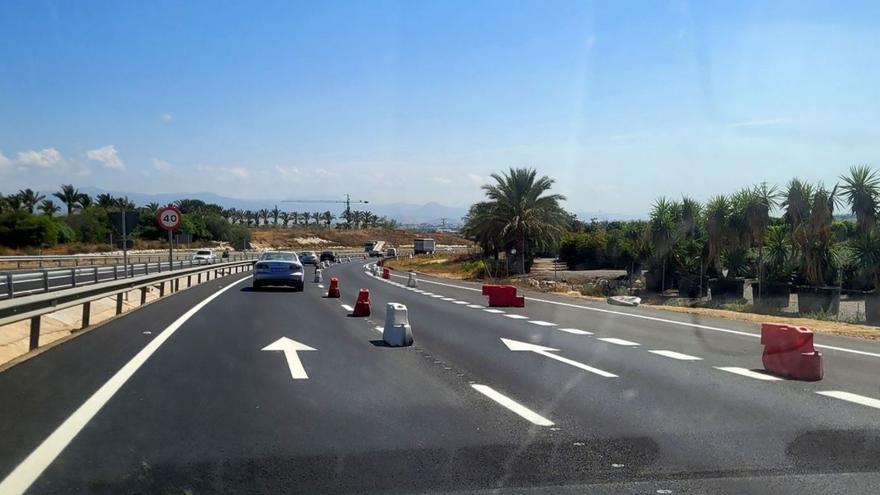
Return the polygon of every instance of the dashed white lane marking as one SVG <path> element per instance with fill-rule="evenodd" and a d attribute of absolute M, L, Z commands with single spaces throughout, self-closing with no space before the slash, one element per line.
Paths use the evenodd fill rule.
<path fill-rule="evenodd" d="M 382 333 L 384 332 L 384 328 L 381 326 L 375 326 L 374 329 L 379 332 Z"/>
<path fill-rule="evenodd" d="M 454 298 L 444 297 L 442 297 L 441 300 L 444 301 L 454 301 Z"/>
<path fill-rule="evenodd" d="M 488 309 L 483 309 L 483 311 L 494 314 L 503 314 L 504 312 L 504 311 L 496 309 L 486 308 Z"/>
<path fill-rule="evenodd" d="M 151 356 L 185 323 L 209 303 L 234 286 L 251 278 L 247 276 L 231 283 L 206 298 L 184 313 L 155 337 L 93 394 L 56 429 L 0 483 L 0 494 L 23 494 L 80 432 L 100 411 Z"/>
<path fill-rule="evenodd" d="M 443 298 L 444 296 L 436 294 L 432 294 L 431 297 L 436 298 Z"/>
<path fill-rule="evenodd" d="M 318 284 L 317 287 L 322 288 L 324 288 L 324 285 L 322 284 Z"/>
<path fill-rule="evenodd" d="M 640 344 L 630 341 L 622 339 L 616 338 L 599 338 L 598 340 L 617 345 L 626 346 L 639 346 Z"/>
<path fill-rule="evenodd" d="M 577 335 L 593 335 L 593 333 L 591 332 L 586 331 L 574 328 L 558 328 L 558 330 L 569 333 Z"/>
<path fill-rule="evenodd" d="M 556 324 L 554 323 L 549 322 L 540 320 L 529 320 L 529 323 L 534 324 L 540 326 L 556 326 Z"/>
<path fill-rule="evenodd" d="M 480 384 L 470 384 L 473 388 L 487 397 L 523 418 L 532 423 L 539 426 L 554 426 L 553 422 L 528 408 L 500 393 L 488 386 Z"/>
<path fill-rule="evenodd" d="M 724 371 L 743 376 L 748 377 L 755 379 L 767 381 L 777 381 L 781 380 L 781 378 L 765 374 L 752 371 L 746 368 L 738 367 L 721 367 L 715 366 L 714 368 Z"/>
<path fill-rule="evenodd" d="M 468 304 L 467 307 L 469 308 L 480 309 L 484 309 L 484 306 L 479 305 L 475 304 Z"/>
<path fill-rule="evenodd" d="M 345 304 L 341 304 L 341 307 L 346 310 L 349 311 L 353 311 L 354 308 L 352 306 Z"/>
<path fill-rule="evenodd" d="M 648 352 L 658 355 L 678 360 L 689 361 L 695 361 L 702 360 L 702 358 L 697 357 L 672 351 L 666 350 L 649 350 Z"/>
<path fill-rule="evenodd" d="M 527 319 L 528 317 L 522 315 L 514 314 L 506 314 L 503 316 L 513 319 Z"/>
<path fill-rule="evenodd" d="M 457 301 L 451 301 L 455 304 L 460 305 L 466 305 L 469 303 L 465 301 L 459 301 L 455 300 Z"/>
<path fill-rule="evenodd" d="M 870 407 L 880 409 L 880 400 L 843 391 L 816 391 L 817 394 L 842 400 Z"/>

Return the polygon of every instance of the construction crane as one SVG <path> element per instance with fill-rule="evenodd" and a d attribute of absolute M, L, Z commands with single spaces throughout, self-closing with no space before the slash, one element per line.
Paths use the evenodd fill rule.
<path fill-rule="evenodd" d="M 345 217 L 346 221 L 350 221 L 351 215 L 351 209 L 350 207 L 351 203 L 358 203 L 367 204 L 370 202 L 366 200 L 350 200 L 350 194 L 345 194 L 345 200 L 284 200 L 281 202 L 292 203 L 343 203 L 346 205 L 345 212 Z"/>

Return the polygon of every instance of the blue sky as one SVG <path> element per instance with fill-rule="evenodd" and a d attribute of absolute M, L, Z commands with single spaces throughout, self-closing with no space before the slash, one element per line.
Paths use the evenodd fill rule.
<path fill-rule="evenodd" d="M 532 166 L 555 179 L 571 210 L 640 214 L 659 196 L 703 198 L 764 180 L 781 185 L 793 176 L 831 184 L 854 163 L 880 166 L 880 2 L 561 2 L 377 2 L 72 2 L 0 1 L 0 190 L 7 192 L 25 187 L 53 190 L 61 183 L 139 192 L 210 192 L 242 198 L 337 197 L 347 192 L 374 202 L 436 202 L 463 207 L 482 197 L 479 187 L 490 173 L 512 166 Z"/>

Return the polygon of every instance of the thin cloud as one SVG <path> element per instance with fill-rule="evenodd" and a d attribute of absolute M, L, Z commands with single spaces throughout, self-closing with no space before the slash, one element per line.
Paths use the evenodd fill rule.
<path fill-rule="evenodd" d="M 152 166 L 157 170 L 165 172 L 172 170 L 173 166 L 170 162 L 157 158 L 152 158 Z"/>
<path fill-rule="evenodd" d="M 47 148 L 40 150 L 30 150 L 17 153 L 15 161 L 20 164 L 27 165 L 32 165 L 46 168 L 54 165 L 62 161 L 62 156 L 58 150 L 54 148 Z"/>
<path fill-rule="evenodd" d="M 761 127 L 781 125 L 791 123 L 794 121 L 789 118 L 772 118 L 770 119 L 761 119 L 738 122 L 732 123 L 727 125 L 727 128 L 732 129 L 740 128 Z"/>
<path fill-rule="evenodd" d="M 164 113 L 160 115 L 160 120 L 165 123 L 169 123 L 173 122 L 174 118 L 172 114 L 168 113 Z"/>
<path fill-rule="evenodd" d="M 454 182 L 450 179 L 445 177 L 438 177 L 436 176 L 431 178 L 431 181 L 437 183 L 446 185 L 451 184 Z"/>
<path fill-rule="evenodd" d="M 0 153 L 0 168 L 2 168 L 8 166 L 12 163 L 10 159 L 5 156 L 1 151 Z"/>
<path fill-rule="evenodd" d="M 488 179 L 481 176 L 477 174 L 471 173 L 469 173 L 465 176 L 475 185 L 482 185 L 488 182 Z"/>
<path fill-rule="evenodd" d="M 105 167 L 111 169 L 121 170 L 125 168 L 125 165 L 120 158 L 118 153 L 114 145 L 108 145 L 103 147 L 87 151 L 85 156 L 89 159 L 100 163 Z"/>

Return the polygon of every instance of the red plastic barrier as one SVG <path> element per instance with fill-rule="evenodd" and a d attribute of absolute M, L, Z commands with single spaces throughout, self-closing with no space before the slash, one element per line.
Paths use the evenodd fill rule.
<path fill-rule="evenodd" d="M 362 287 L 359 291 L 358 297 L 353 311 L 352 316 L 358 317 L 363 316 L 370 316 L 371 312 L 369 290 Z"/>
<path fill-rule="evenodd" d="M 330 279 L 330 285 L 329 285 L 327 297 L 330 298 L 340 298 L 340 292 L 339 285 L 337 276 Z"/>
<path fill-rule="evenodd" d="M 389 279 L 390 277 L 390 272 L 389 268 L 383 268 L 382 278 L 385 279 Z"/>
<path fill-rule="evenodd" d="M 524 307 L 524 297 L 516 294 L 517 290 L 515 286 L 509 285 L 482 285 L 482 294 L 489 296 L 489 307 Z"/>
<path fill-rule="evenodd" d="M 808 328 L 771 323 L 763 323 L 761 330 L 761 342 L 764 346 L 762 359 L 765 370 L 774 374 L 801 380 L 815 381 L 823 379 L 822 354 L 813 347 L 813 334 Z"/>

